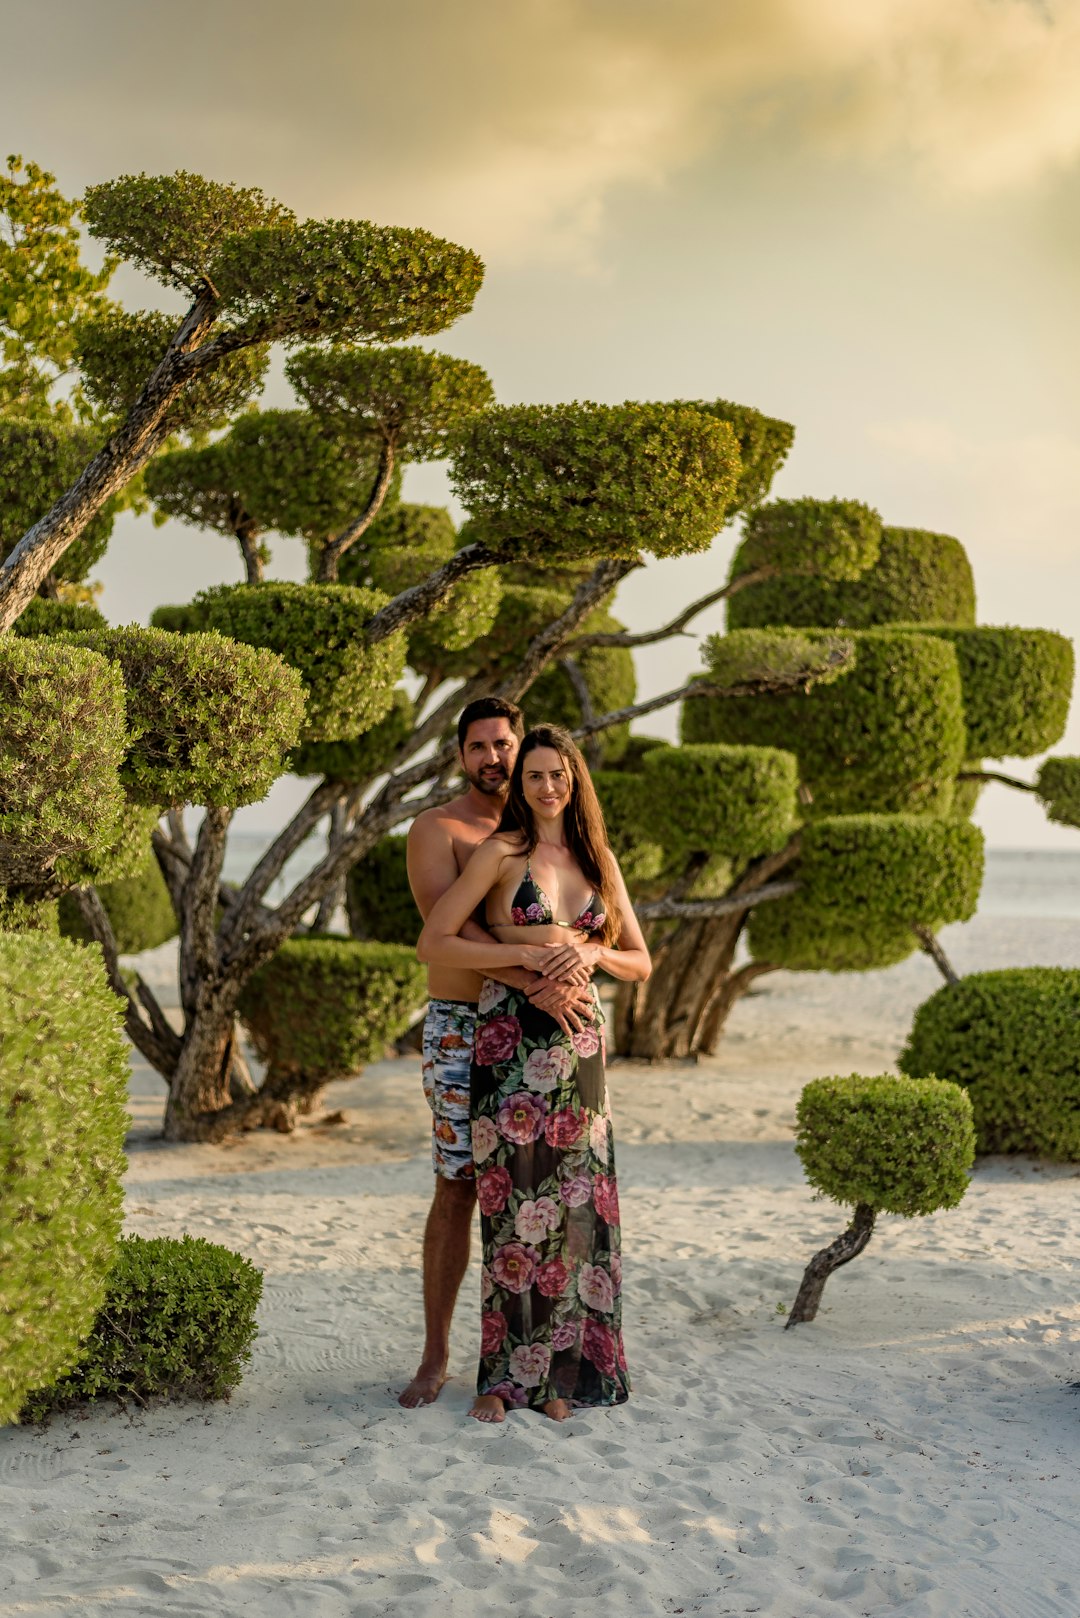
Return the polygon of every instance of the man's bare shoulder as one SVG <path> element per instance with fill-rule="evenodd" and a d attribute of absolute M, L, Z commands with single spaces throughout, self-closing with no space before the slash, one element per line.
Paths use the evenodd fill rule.
<path fill-rule="evenodd" d="M 460 800 L 453 800 L 449 803 L 440 805 L 424 810 L 416 816 L 410 827 L 409 836 L 418 833 L 422 836 L 439 832 L 452 837 L 456 827 L 461 825 Z"/>

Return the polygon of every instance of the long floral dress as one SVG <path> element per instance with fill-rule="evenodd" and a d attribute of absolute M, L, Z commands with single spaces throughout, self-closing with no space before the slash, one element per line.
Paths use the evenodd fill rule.
<path fill-rule="evenodd" d="M 508 1405 L 538 1408 L 559 1397 L 586 1406 L 622 1403 L 631 1391 L 622 1342 L 620 1228 L 613 1139 L 607 1102 L 601 1012 L 596 1004 L 596 1025 L 570 1036 L 519 992 L 486 979 L 480 996 L 471 1079 L 472 1136 L 483 1245 L 481 1347 L 477 1392 L 500 1396 Z M 586 912 L 575 925 L 597 921 Z"/>

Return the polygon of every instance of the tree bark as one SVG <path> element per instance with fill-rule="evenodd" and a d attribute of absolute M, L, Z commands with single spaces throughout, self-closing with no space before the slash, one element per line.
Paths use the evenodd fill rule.
<path fill-rule="evenodd" d="M 334 919 L 340 908 L 345 906 L 346 899 L 347 871 L 343 870 L 327 888 L 321 899 L 311 930 L 313 934 L 326 934 L 331 931 Z M 341 800 L 332 807 L 327 838 L 327 852 L 331 854 L 343 840 L 348 831 L 349 815 L 345 804 Z"/>
<path fill-rule="evenodd" d="M 395 462 L 395 439 L 389 438 L 384 441 L 378 469 L 368 502 L 363 513 L 350 525 L 324 546 L 320 555 L 317 579 L 320 583 L 337 582 L 340 559 L 345 553 L 369 528 L 382 507 L 391 483 Z"/>
<path fill-rule="evenodd" d="M 855 1208 L 851 1224 L 833 1243 L 818 1252 L 806 1267 L 797 1297 L 785 1324 L 785 1330 L 798 1324 L 811 1322 L 816 1316 L 826 1280 L 838 1268 L 854 1259 L 864 1250 L 874 1229 L 875 1211 L 868 1203 L 858 1203 Z"/>

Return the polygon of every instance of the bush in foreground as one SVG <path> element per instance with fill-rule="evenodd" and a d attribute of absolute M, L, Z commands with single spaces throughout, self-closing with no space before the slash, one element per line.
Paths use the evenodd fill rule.
<path fill-rule="evenodd" d="M 814 1320 L 828 1275 L 860 1254 L 869 1240 L 877 1213 L 884 1212 L 910 1217 L 958 1205 L 966 1189 L 975 1146 L 971 1104 L 966 1095 L 955 1086 L 928 1076 L 920 1079 L 854 1075 L 814 1080 L 804 1088 L 797 1109 L 797 1149 L 809 1182 L 824 1195 L 854 1208 L 852 1223 L 844 1233 L 810 1260 L 786 1326 Z"/>
<path fill-rule="evenodd" d="M 23 1421 L 35 1421 L 74 1404 L 107 1397 L 143 1403 L 151 1397 L 225 1399 L 241 1380 L 257 1330 L 255 1315 L 262 1288 L 262 1274 L 243 1256 L 198 1237 L 144 1239 L 133 1235 L 120 1241 L 103 1302 L 76 1367 L 49 1386 L 34 1392 L 21 1411 Z"/>

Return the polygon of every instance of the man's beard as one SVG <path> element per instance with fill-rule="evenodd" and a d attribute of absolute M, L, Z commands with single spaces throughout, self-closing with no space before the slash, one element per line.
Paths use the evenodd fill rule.
<path fill-rule="evenodd" d="M 475 773 L 466 770 L 465 775 L 470 784 L 483 794 L 490 796 L 503 796 L 507 792 L 509 781 L 509 773 L 503 766 L 492 766 Z"/>

